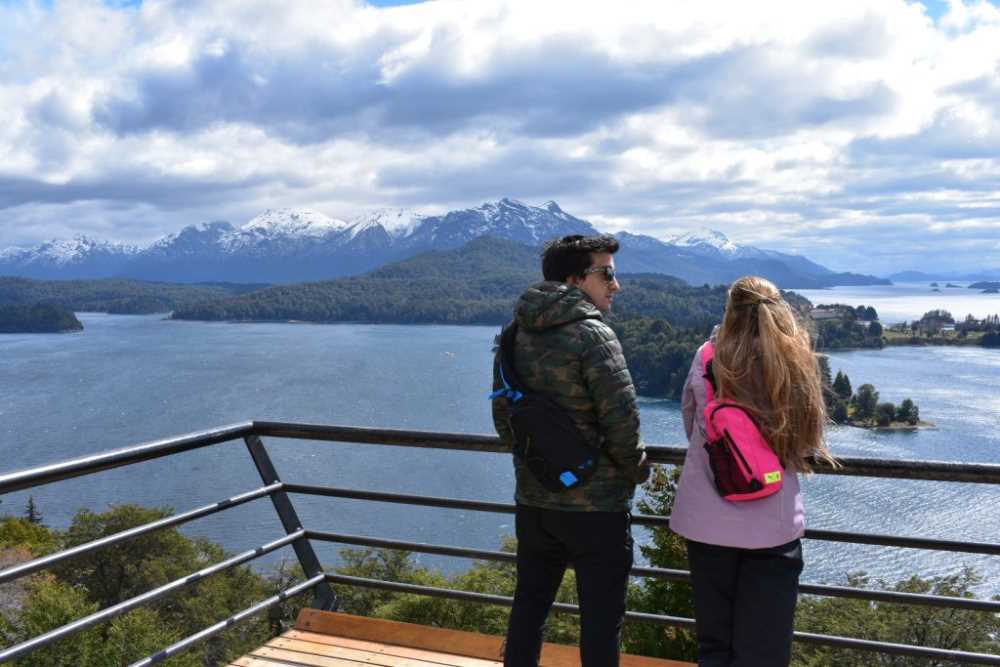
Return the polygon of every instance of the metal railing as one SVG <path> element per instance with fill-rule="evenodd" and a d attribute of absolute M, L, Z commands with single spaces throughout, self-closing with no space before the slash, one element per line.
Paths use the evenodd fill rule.
<path fill-rule="evenodd" d="M 238 495 L 0 570 L 0 585 L 62 562 L 161 529 L 176 526 L 269 496 L 286 536 L 234 556 L 182 578 L 0 651 L 0 663 L 13 660 L 227 569 L 241 565 L 290 544 L 307 579 L 133 664 L 133 667 L 157 664 L 294 596 L 312 590 L 314 608 L 335 609 L 337 600 L 331 584 L 373 588 L 506 606 L 513 604 L 510 597 L 346 576 L 325 572 L 313 548 L 313 542 L 326 542 L 509 563 L 516 557 L 512 553 L 310 530 L 301 525 L 290 495 L 308 495 L 495 513 L 514 513 L 513 504 L 295 484 L 280 480 L 262 438 L 269 437 L 508 454 L 497 437 L 260 421 L 252 421 L 0 475 L 0 495 L 215 445 L 243 441 L 264 486 Z M 846 458 L 836 470 L 818 461 L 816 473 L 1000 485 L 1000 465 Z M 801 632 L 795 632 L 794 641 L 840 648 L 909 656 L 967 664 L 1000 665 L 1000 656 Z M 1000 601 L 802 583 L 799 591 L 807 594 L 1000 613 Z M 1000 556 L 1000 544 L 810 529 L 804 535 L 808 539 Z M 627 620 L 693 629 L 694 619 L 628 611 Z M 682 465 L 686 449 L 681 447 L 649 446 L 646 452 L 653 463 Z M 631 575 L 689 582 L 689 571 L 635 566 Z M 633 524 L 666 528 L 669 517 L 637 515 L 633 517 Z M 580 613 L 575 605 L 555 604 L 556 612 Z"/>

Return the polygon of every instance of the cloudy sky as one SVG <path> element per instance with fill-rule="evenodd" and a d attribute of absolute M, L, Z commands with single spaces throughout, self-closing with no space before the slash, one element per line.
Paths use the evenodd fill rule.
<path fill-rule="evenodd" d="M 240 225 L 267 207 L 307 207 L 344 219 L 383 205 L 433 212 L 469 207 L 507 195 L 536 205 L 550 199 L 607 231 L 627 230 L 665 238 L 704 226 L 723 231 L 736 241 L 801 253 L 836 269 L 883 273 L 903 269 L 1000 267 L 1000 7 L 984 0 L 890 0 L 814 2 L 443 0 L 403 4 L 357 0 L 116 0 L 0 0 L 0 248 L 79 234 L 143 244 L 188 224 L 221 218 Z"/>

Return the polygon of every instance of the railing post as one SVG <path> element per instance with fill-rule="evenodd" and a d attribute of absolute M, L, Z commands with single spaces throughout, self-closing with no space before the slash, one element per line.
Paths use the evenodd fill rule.
<path fill-rule="evenodd" d="M 267 486 L 281 481 L 260 437 L 254 434 L 244 437 L 247 448 L 262 479 Z M 283 490 L 271 494 L 271 499 L 285 532 L 290 534 L 302 529 L 301 522 L 287 494 Z M 310 541 L 305 537 L 294 542 L 292 546 L 307 579 L 311 579 L 324 572 Z M 314 590 L 313 607 L 324 610 L 334 610 L 338 602 L 335 594 L 328 582 L 322 581 L 316 585 Z"/>

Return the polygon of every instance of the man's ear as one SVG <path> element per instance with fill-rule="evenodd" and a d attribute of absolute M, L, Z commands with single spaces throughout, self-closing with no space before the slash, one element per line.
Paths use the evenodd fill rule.
<path fill-rule="evenodd" d="M 583 281 L 582 277 L 575 275 L 571 275 L 566 279 L 566 283 L 576 286 L 579 286 Z"/>

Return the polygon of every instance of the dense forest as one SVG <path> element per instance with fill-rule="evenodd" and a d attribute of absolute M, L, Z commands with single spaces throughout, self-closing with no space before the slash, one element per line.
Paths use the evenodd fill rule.
<path fill-rule="evenodd" d="M 77 312 L 103 312 L 119 314 L 146 314 L 166 312 L 204 300 L 235 295 L 259 289 L 263 286 L 221 283 L 217 284 L 181 284 L 159 283 L 119 279 L 58 281 L 50 280 L 37 280 L 13 277 L 0 277 L 0 305 L 19 305 L 36 304 L 55 305 Z"/>
<path fill-rule="evenodd" d="M 27 304 L 25 305 L 0 305 L 0 333 L 59 333 L 83 330 L 83 326 L 71 310 L 59 305 L 51 304 Z"/>

